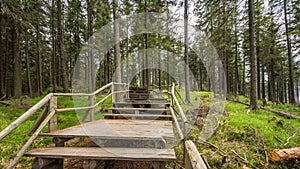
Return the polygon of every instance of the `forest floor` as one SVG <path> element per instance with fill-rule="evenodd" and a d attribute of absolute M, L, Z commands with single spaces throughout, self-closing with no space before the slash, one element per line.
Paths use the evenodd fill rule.
<path fill-rule="evenodd" d="M 300 146 L 300 121 L 280 116 L 271 112 L 260 110 L 248 112 L 248 106 L 227 100 L 225 107 L 226 115 L 221 117 L 219 127 L 215 134 L 204 143 L 199 140 L 198 137 L 201 129 L 196 126 L 192 129 L 189 136 L 196 144 L 200 152 L 206 159 L 212 168 L 240 168 L 247 169 L 247 167 L 252 168 L 300 168 L 300 161 L 296 160 L 281 162 L 274 162 L 267 158 L 266 152 L 269 150 L 287 148 Z M 38 115 L 37 113 L 23 124 L 10 135 L 0 141 L 0 168 L 4 168 L 9 164 L 9 159 L 13 159 L 29 137 L 28 132 Z M 0 105 L 0 131 L 2 130 L 13 121 L 41 99 L 42 97 L 31 99 L 27 99 L 13 100 L 9 101 L 9 106 Z M 75 112 L 61 113 L 58 117 L 59 128 L 64 128 L 78 124 L 80 124 Z M 211 103 L 211 93 L 205 92 L 192 92 L 191 95 L 194 107 L 198 103 L 204 104 L 209 107 Z M 300 108 L 296 106 L 285 104 L 274 105 L 270 102 L 266 105 L 278 111 L 290 112 L 299 116 Z M 38 138 L 31 147 L 40 147 L 51 146 L 52 139 Z M 32 158 L 27 158 L 23 157 L 16 168 L 31 168 Z M 72 107 L 73 103 L 72 99 L 63 97 L 58 100 L 60 107 Z M 178 166 L 182 165 L 182 144 L 175 149 L 178 156 Z M 244 97 L 239 97 L 239 100 L 247 103 L 248 99 Z"/>
<path fill-rule="evenodd" d="M 300 168 L 300 160 L 295 160 L 280 162 L 275 162 L 269 159 L 266 154 L 268 150 L 296 147 L 300 147 L 300 121 L 283 117 L 271 112 L 262 110 L 250 111 L 248 106 L 231 101 L 226 101 L 225 108 L 225 115 L 220 118 L 219 126 L 215 134 L 205 142 L 201 141 L 198 137 L 201 129 L 194 126 L 190 133 L 190 137 L 196 144 L 199 150 L 209 163 L 211 168 L 241 168 L 245 169 L 250 168 Z M 294 114 L 300 116 L 300 107 L 284 104 L 272 105 L 274 104 L 268 101 L 267 107 L 283 112 L 289 112 Z M 211 103 L 211 99 L 210 94 L 203 92 L 200 95 L 196 94 L 202 104 L 209 107 Z M 239 95 L 239 100 L 243 102 L 248 102 L 250 99 L 240 96 Z M 258 104 L 263 104 L 260 100 Z"/>

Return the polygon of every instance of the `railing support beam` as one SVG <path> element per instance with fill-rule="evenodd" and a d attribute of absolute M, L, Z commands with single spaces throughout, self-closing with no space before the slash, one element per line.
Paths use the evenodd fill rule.
<path fill-rule="evenodd" d="M 52 117 L 48 123 L 48 132 L 53 132 L 57 130 L 57 113 L 55 113 Z M 56 112 L 57 106 L 57 98 L 58 97 L 55 96 L 51 97 L 49 105 L 49 112 L 54 112 L 52 111 Z"/>

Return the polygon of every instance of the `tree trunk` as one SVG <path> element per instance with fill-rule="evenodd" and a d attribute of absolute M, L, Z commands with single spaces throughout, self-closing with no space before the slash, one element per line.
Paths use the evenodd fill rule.
<path fill-rule="evenodd" d="M 126 80 L 128 85 L 130 83 L 129 74 L 130 76 L 129 69 L 129 62 L 130 64 L 129 59 L 129 22 L 126 22 L 126 32 L 127 30 L 126 35 L 127 35 L 126 42 Z"/>
<path fill-rule="evenodd" d="M 270 83 L 269 86 L 269 100 L 275 102 L 276 100 L 275 96 L 276 98 L 275 84 L 276 86 L 275 82 L 274 63 L 275 65 L 274 60 L 275 59 L 271 58 L 270 63 L 270 72 L 268 78 Z M 271 53 L 273 53 L 272 50 L 273 52 L 273 47 L 271 50 Z"/>
<path fill-rule="evenodd" d="M 13 86 L 14 86 L 13 94 L 15 98 L 20 98 L 22 94 L 22 85 L 21 68 L 21 61 L 19 41 L 19 28 L 16 26 L 14 26 L 13 30 L 12 28 L 13 34 L 12 32 L 13 50 L 14 62 L 13 62 L 14 67 L 13 76 L 14 82 Z"/>
<path fill-rule="evenodd" d="M 91 0 L 87 0 L 88 11 L 87 16 L 88 14 L 88 31 L 87 29 L 88 35 L 88 39 L 89 37 L 88 44 L 89 42 L 88 51 L 88 67 L 89 73 L 88 71 L 89 87 L 89 91 L 90 93 L 94 91 L 95 91 L 95 61 L 92 46 L 93 42 L 94 44 L 93 33 L 93 7 L 92 2 Z"/>
<path fill-rule="evenodd" d="M 1 98 L 5 95 L 4 92 L 5 92 L 4 87 L 5 82 L 4 71 L 4 66 L 5 66 L 4 62 L 5 56 L 5 52 L 3 46 L 4 46 L 4 42 L 2 38 L 3 37 L 2 34 L 2 26 L 0 28 L 0 98 Z M 0 25 L 4 25 L 3 24 L 2 21 L 2 17 L 3 17 L 1 13 L 0 15 Z"/>
<path fill-rule="evenodd" d="M 51 67 L 52 75 L 51 79 L 52 83 L 53 92 L 56 92 L 57 83 L 56 81 L 57 77 L 56 62 L 56 44 L 55 37 L 56 37 L 54 21 L 55 2 L 55 0 L 52 0 L 51 18 L 51 28 L 52 44 L 52 54 L 51 65 L 52 65 Z"/>
<path fill-rule="evenodd" d="M 36 19 L 37 17 L 36 34 L 36 64 L 37 62 L 36 69 L 36 73 L 37 77 L 36 81 L 37 85 L 37 93 L 38 95 L 42 94 L 43 90 L 42 77 L 42 64 L 40 52 L 40 20 L 38 15 L 40 14 L 37 14 Z M 37 10 L 39 7 L 40 6 L 36 6 Z"/>
<path fill-rule="evenodd" d="M 121 62 L 120 49 L 120 45 L 119 38 L 120 40 L 119 33 L 119 20 L 118 22 L 119 17 L 119 13 L 118 0 L 113 0 L 113 10 L 114 28 L 114 32 L 115 50 L 115 82 L 121 82 Z M 118 93 L 116 99 L 117 102 L 120 101 L 120 96 Z M 120 89 L 119 85 L 115 86 L 117 87 L 116 90 L 119 91 Z"/>
<path fill-rule="evenodd" d="M 250 105 L 251 109 L 255 109 L 254 110 L 258 108 L 257 99 L 257 64 L 256 66 L 257 61 L 255 49 L 255 34 L 254 15 L 254 4 L 253 0 L 249 0 L 249 32 L 250 50 L 251 69 L 251 82 L 250 101 Z"/>
<path fill-rule="evenodd" d="M 6 37 L 6 43 L 5 58 L 5 62 L 4 60 L 5 66 L 5 75 L 4 73 L 5 81 L 5 85 L 6 97 L 9 98 L 12 96 L 12 89 L 11 89 L 13 85 L 12 82 L 12 73 L 11 73 L 13 70 L 10 66 L 12 58 L 10 57 L 12 53 L 9 49 L 13 49 L 13 47 L 12 43 L 9 43 L 9 39 L 11 39 L 13 35 L 12 36 L 13 32 L 11 33 L 7 33 L 5 37 Z"/>
<path fill-rule="evenodd" d="M 68 92 L 68 83 L 67 66 L 66 57 L 65 55 L 64 42 L 63 27 L 62 18 L 61 18 L 63 14 L 62 5 L 62 4 L 61 0 L 59 0 L 57 1 L 58 13 L 57 19 L 58 27 L 58 35 L 59 39 L 58 40 L 59 46 L 58 44 L 60 58 L 61 60 L 61 64 L 62 86 L 64 90 L 64 92 Z"/>
<path fill-rule="evenodd" d="M 285 20 L 286 40 L 288 52 L 288 61 L 289 79 L 289 102 L 291 103 L 295 103 L 294 85 L 293 65 L 292 52 L 290 40 L 289 33 L 288 21 L 287 16 L 287 0 L 284 0 L 284 16 Z"/>
<path fill-rule="evenodd" d="M 262 82 L 261 93 L 262 91 L 261 95 L 263 100 L 267 99 L 266 98 L 265 87 L 265 66 L 263 58 L 260 60 L 262 61 L 261 65 L 262 67 L 261 68 Z"/>
<path fill-rule="evenodd" d="M 257 95 L 258 99 L 261 99 L 261 95 L 260 84 L 260 48 L 259 44 L 260 46 L 259 39 L 259 30 L 258 28 L 256 36 L 257 40 L 256 50 L 257 56 Z"/>
<path fill-rule="evenodd" d="M 186 102 L 189 103 L 190 103 L 190 99 L 189 86 L 189 73 L 188 71 L 189 67 L 189 63 L 188 46 L 188 5 L 187 0 L 185 0 L 184 3 L 184 50 L 185 66 L 185 88 Z"/>
<path fill-rule="evenodd" d="M 236 97 L 238 96 L 239 92 L 239 75 L 238 60 L 238 51 L 239 53 L 238 48 L 238 32 L 237 28 L 238 24 L 237 22 L 237 18 L 236 17 L 235 24 L 235 92 L 234 92 Z M 237 5 L 236 8 L 235 10 L 237 10 Z"/>
<path fill-rule="evenodd" d="M 27 84 L 28 92 L 30 97 L 34 96 L 32 94 L 31 76 L 30 75 L 30 62 L 28 50 L 28 39 L 27 35 L 28 36 L 26 32 L 25 37 L 25 48 L 26 64 L 26 70 Z"/>

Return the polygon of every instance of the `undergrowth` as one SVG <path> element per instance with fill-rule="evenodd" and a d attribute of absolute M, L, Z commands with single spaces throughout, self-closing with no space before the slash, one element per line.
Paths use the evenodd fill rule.
<path fill-rule="evenodd" d="M 34 114 L 14 131 L 2 140 L 0 142 L 0 157 L 1 159 L 0 164 L 0 168 L 6 168 L 9 164 L 11 160 L 15 157 L 18 152 L 27 141 L 30 137 L 28 133 L 36 120 L 40 114 L 42 109 Z M 0 132 L 5 128 L 43 98 L 42 96 L 31 99 L 27 99 L 9 100 L 9 106 L 0 105 Z M 81 112 L 69 111 L 71 112 L 66 112 L 58 113 L 58 129 L 62 129 L 76 125 L 80 123 L 81 116 Z M 58 108 L 69 108 L 83 106 L 88 106 L 88 98 L 86 97 L 73 99 L 69 97 L 58 97 Z M 51 146 L 49 145 L 53 144 L 51 138 L 42 137 L 38 137 L 31 146 L 31 148 L 37 148 Z M 32 158 L 22 157 L 18 164 L 15 168 L 31 168 Z M 100 113 L 96 113 L 95 116 L 98 119 L 103 118 Z M 48 128 L 46 125 L 42 132 L 47 132 Z M 98 101 L 104 97 L 102 96 L 98 98 L 95 100 Z M 106 105 L 111 107 L 111 104 Z M 107 100 L 110 102 L 110 99 Z"/>
<path fill-rule="evenodd" d="M 254 168 L 299 168 L 300 164 L 298 160 L 294 160 L 282 162 L 274 162 L 267 157 L 267 151 L 275 149 L 280 149 L 300 146 L 300 121 L 293 119 L 289 119 L 267 111 L 260 110 L 248 111 L 249 107 L 232 101 L 227 101 L 225 105 L 225 111 L 227 115 L 221 117 L 219 126 L 215 134 L 207 140 L 208 144 L 202 141 L 198 138 L 201 129 L 194 126 L 190 133 L 190 137 L 196 144 L 200 153 L 202 153 L 212 168 L 241 168 L 245 167 Z M 202 97 L 201 93 L 197 95 L 200 97 L 200 102 L 208 105 L 212 104 L 207 97 Z M 282 107 L 278 106 L 274 108 L 283 111 L 287 108 L 297 109 L 295 106 L 287 105 Z"/>

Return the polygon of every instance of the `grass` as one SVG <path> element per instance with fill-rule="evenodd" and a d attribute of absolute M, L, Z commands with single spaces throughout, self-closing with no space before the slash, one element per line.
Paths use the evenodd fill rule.
<path fill-rule="evenodd" d="M 228 157 L 224 157 L 219 154 L 217 150 L 199 142 L 198 137 L 200 130 L 199 128 L 193 128 L 190 138 L 197 142 L 197 146 L 199 150 L 208 160 L 212 168 L 242 168 L 244 165 L 252 168 L 292 168 L 300 165 L 298 163 L 291 167 L 284 163 L 276 163 L 266 159 L 266 151 L 276 149 L 295 147 L 300 146 L 300 122 L 297 120 L 289 119 L 267 111 L 258 110 L 247 113 L 249 107 L 241 104 L 230 101 L 226 101 L 225 110 L 228 116 L 222 116 L 220 120 L 220 124 L 216 133 L 207 141 L 218 146 L 223 150 L 227 152 Z M 282 111 L 288 108 L 290 110 L 297 107 L 286 105 L 281 107 L 279 106 L 273 108 Z M 201 97 L 201 93 L 197 94 L 205 104 L 210 105 L 207 101 L 209 99 Z M 247 160 L 247 163 L 236 156 L 233 152 L 235 152 Z M 247 97 L 239 99 L 246 102 Z"/>
<path fill-rule="evenodd" d="M 9 165 L 10 160 L 14 158 L 18 152 L 26 142 L 29 138 L 28 133 L 41 111 L 40 110 L 27 120 L 20 126 L 14 131 L 5 138 L 0 141 L 0 158 L 1 156 L 0 164 L 0 168 L 5 168 Z M 26 99 L 14 100 L 10 101 L 10 105 L 6 106 L 0 105 L 0 131 L 1 131 L 24 113 L 31 107 L 41 100 L 43 98 L 42 96 L 31 99 Z M 80 112 L 70 111 L 72 112 L 63 112 L 58 114 L 58 129 L 61 129 L 80 124 Z M 76 106 L 76 107 L 83 106 L 88 106 L 88 97 L 77 98 L 74 100 L 69 97 L 58 97 L 58 108 L 70 108 Z M 50 146 L 48 145 L 53 143 L 51 138 L 39 138 L 34 141 L 31 147 L 34 148 Z M 32 158 L 22 157 L 16 168 L 31 168 Z M 102 113 L 96 113 L 94 118 L 99 119 L 103 118 Z M 96 97 L 96 101 L 101 100 L 104 96 Z M 43 130 L 44 132 L 48 131 L 47 126 Z M 111 104 L 106 104 L 106 107 L 111 107 Z M 111 102 L 110 97 L 106 102 Z M 82 111 L 83 113 L 86 111 Z"/>
<path fill-rule="evenodd" d="M 298 106 L 293 105 L 289 104 L 277 103 L 277 104 L 271 101 L 267 101 L 267 105 L 266 103 L 265 107 L 270 108 L 274 110 L 280 111 L 283 112 L 290 113 L 295 115 L 300 116 L 300 107 Z M 244 96 L 238 96 L 237 98 L 238 100 L 246 103 L 250 103 L 250 99 Z M 258 105 L 262 106 L 261 105 L 263 104 L 262 100 L 258 100 Z M 229 98 L 233 98 L 234 97 L 233 95 L 229 95 Z"/>
<path fill-rule="evenodd" d="M 189 136 L 196 144 L 199 150 L 208 160 L 212 168 L 241 168 L 245 165 L 252 168 L 288 168 L 285 163 L 276 163 L 266 159 L 265 151 L 275 149 L 287 148 L 300 146 L 300 122 L 296 120 L 286 118 L 270 112 L 258 110 L 259 111 L 252 111 L 247 114 L 248 107 L 244 105 L 229 101 L 225 103 L 225 110 L 228 116 L 222 116 L 220 120 L 220 125 L 217 132 L 207 141 L 218 146 L 223 150 L 227 152 L 228 157 L 224 157 L 219 154 L 217 150 L 206 145 L 199 143 L 198 137 L 201 129 L 194 127 Z M 27 133 L 40 113 L 36 113 L 12 133 L 0 142 L 0 155 L 1 159 L 0 164 L 0 168 L 5 168 L 10 159 L 14 158 L 16 154 L 22 147 L 29 137 Z M 0 130 L 2 130 L 13 121 L 41 99 L 41 97 L 31 99 L 15 100 L 11 101 L 11 105 L 7 107 L 0 104 Z M 192 105 L 183 105 L 183 110 L 198 107 L 202 104 L 209 106 L 213 104 L 211 100 L 212 93 L 208 92 L 190 92 Z M 58 128 L 60 129 L 75 125 L 80 123 L 78 115 L 80 113 L 72 111 L 58 114 Z M 66 97 L 58 97 L 59 108 L 67 108 L 75 106 L 88 106 L 87 97 L 79 98 L 74 101 L 70 98 Z M 293 106 L 287 105 L 275 105 L 271 108 L 281 111 L 288 111 L 296 113 L 300 112 L 298 107 Z M 45 147 L 52 143 L 52 140 L 48 138 L 38 138 L 31 147 Z M 31 158 L 23 158 L 16 168 L 31 168 Z M 182 159 L 182 145 L 178 145 L 175 150 L 179 159 Z M 242 160 L 237 158 L 233 151 L 237 153 L 241 156 L 247 159 L 247 164 Z M 247 102 L 247 98 L 240 96 L 239 100 Z M 104 118 L 98 113 L 95 118 Z M 106 107 L 111 107 L 113 104 L 107 104 Z M 268 106 L 272 106 L 272 102 L 268 102 Z M 98 102 L 103 96 L 96 99 Z M 109 98 L 106 102 L 112 102 Z M 288 137 L 290 139 L 287 143 Z"/>

